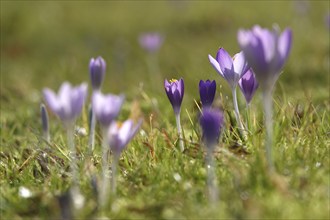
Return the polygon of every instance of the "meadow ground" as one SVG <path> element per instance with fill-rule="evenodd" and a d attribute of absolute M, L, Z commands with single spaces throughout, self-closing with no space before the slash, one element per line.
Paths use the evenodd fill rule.
<path fill-rule="evenodd" d="M 43 102 L 41 91 L 45 86 L 57 90 L 63 81 L 69 81 L 74 84 L 89 82 L 88 64 L 91 57 L 101 56 L 107 61 L 107 69 L 102 91 L 106 93 L 124 93 L 127 98 L 118 120 L 124 120 L 128 117 L 144 117 L 144 122 L 140 131 L 123 153 L 119 163 L 118 188 L 117 196 L 103 213 L 95 212 L 97 198 L 91 183 L 100 181 L 101 141 L 99 127 L 97 127 L 96 149 L 92 156 L 87 153 L 88 137 L 79 135 L 75 136 L 80 162 L 80 187 L 85 198 L 84 208 L 75 212 L 75 218 L 88 219 L 104 216 L 125 219 L 210 219 L 330 219 L 329 179 L 329 135 L 329 26 L 326 22 L 326 17 L 329 12 L 329 1 L 184 1 L 180 2 L 170 1 L 111 1 L 107 2 L 77 1 L 68 2 L 56 1 L 1 1 L 1 82 L 0 93 L 1 109 L 0 130 L 1 134 L 0 171 L 0 219 L 57 219 L 61 217 L 59 201 L 70 187 L 69 159 L 65 132 L 59 120 L 50 112 L 51 140 L 49 144 L 42 140 L 39 106 Z M 223 78 L 218 75 L 209 63 L 207 55 L 214 55 L 221 45 L 231 54 L 238 52 L 237 34 L 238 28 L 250 28 L 256 24 L 270 28 L 276 22 L 281 28 L 290 27 L 293 32 L 293 44 L 290 56 L 277 83 L 274 98 L 274 142 L 273 151 L 277 174 L 268 175 L 265 166 L 263 142 L 264 136 L 263 115 L 259 90 L 257 92 L 247 113 L 243 96 L 239 95 L 239 105 L 242 116 L 249 126 L 249 134 L 246 142 L 239 139 L 235 123 L 230 88 Z M 204 165 L 204 154 L 198 122 L 198 83 L 200 79 L 215 79 L 218 85 L 214 107 L 223 109 L 226 122 L 222 137 L 215 153 L 216 161 L 216 174 L 220 191 L 220 202 L 215 206 L 209 203 L 206 192 L 206 171 Z M 181 115 L 187 149 L 181 154 L 178 149 L 174 115 L 163 88 L 163 79 L 184 78 L 186 90 Z M 164 42 L 157 54 L 151 56 L 139 46 L 137 38 L 141 32 L 156 31 L 166 36 Z M 88 105 L 85 105 L 82 115 L 77 122 L 78 126 L 88 129 L 87 116 Z"/>

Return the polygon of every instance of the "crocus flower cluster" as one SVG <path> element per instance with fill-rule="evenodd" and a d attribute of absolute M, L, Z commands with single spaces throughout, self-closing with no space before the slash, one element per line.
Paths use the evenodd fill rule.
<path fill-rule="evenodd" d="M 125 147 L 134 136 L 142 123 L 140 120 L 135 126 L 132 120 L 127 120 L 121 127 L 115 126 L 118 124 L 115 120 L 119 114 L 124 101 L 124 96 L 109 94 L 105 95 L 101 93 L 100 89 L 104 79 L 106 64 L 102 57 L 92 58 L 89 66 L 91 82 L 93 90 L 92 103 L 91 137 L 90 137 L 94 146 L 94 131 L 96 119 L 100 122 L 103 132 L 103 178 L 101 194 L 103 199 L 101 205 L 102 206 L 107 202 L 107 185 L 106 172 L 108 165 L 107 154 L 110 149 L 114 152 L 114 161 L 118 161 L 120 154 Z M 64 82 L 60 88 L 58 94 L 47 88 L 43 90 L 44 99 L 49 107 L 63 122 L 67 131 L 68 137 L 68 144 L 73 158 L 71 166 L 73 181 L 73 186 L 71 191 L 74 203 L 81 202 L 82 197 L 78 189 L 78 169 L 74 143 L 74 125 L 77 118 L 81 113 L 82 109 L 87 97 L 87 84 L 84 83 L 76 87 L 71 86 L 69 82 Z M 41 104 L 41 111 L 43 131 L 45 139 L 49 140 L 48 117 L 45 107 Z M 116 164 L 113 164 L 113 169 L 115 169 Z M 113 186 L 115 184 L 113 179 Z"/>

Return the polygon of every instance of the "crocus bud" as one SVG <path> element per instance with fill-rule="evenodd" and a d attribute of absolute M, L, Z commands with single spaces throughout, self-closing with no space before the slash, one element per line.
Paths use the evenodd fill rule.
<path fill-rule="evenodd" d="M 95 58 L 97 59 L 91 58 L 89 66 L 91 81 L 92 86 L 93 90 L 99 90 L 102 84 L 104 77 L 106 68 L 106 64 L 103 58 L 99 56 L 99 57 Z"/>
<path fill-rule="evenodd" d="M 250 30 L 238 30 L 238 42 L 247 60 L 249 65 L 253 70 L 260 85 L 263 90 L 268 90 L 273 88 L 282 68 L 288 57 L 291 49 L 292 33 L 289 28 L 285 29 L 281 34 L 276 26 L 273 30 L 264 29 L 259 26 L 255 26 Z"/>
<path fill-rule="evenodd" d="M 205 110 L 204 108 L 200 117 L 200 125 L 202 129 L 203 135 L 203 140 L 205 143 L 207 147 L 213 147 L 218 143 L 219 139 L 224 123 L 224 118 L 222 112 L 215 110 L 207 108 Z"/>
<path fill-rule="evenodd" d="M 200 80 L 199 84 L 199 88 L 200 98 L 202 105 L 203 108 L 206 108 L 211 107 L 212 104 L 215 96 L 216 88 L 216 84 L 215 80 L 211 81 L 210 80 L 206 80 L 205 82 L 202 80 Z"/>
<path fill-rule="evenodd" d="M 174 79 L 170 80 L 170 83 L 166 78 L 164 84 L 164 85 L 166 93 L 171 103 L 173 108 L 176 115 L 180 113 L 181 105 L 183 99 L 184 93 L 184 82 L 182 78 L 180 80 L 176 80 Z"/>
<path fill-rule="evenodd" d="M 258 83 L 256 79 L 253 71 L 251 67 L 243 76 L 240 80 L 239 83 L 240 90 L 241 90 L 246 100 L 246 101 L 248 105 L 251 101 L 258 87 Z"/>
<path fill-rule="evenodd" d="M 72 87 L 70 83 L 64 82 L 61 86 L 59 90 L 58 94 L 56 94 L 51 90 L 47 88 L 43 90 L 44 99 L 49 107 L 63 122 L 67 123 L 73 122 L 80 113 L 81 113 L 84 102 L 87 96 L 87 85 L 88 84 L 84 83 L 76 87 Z"/>

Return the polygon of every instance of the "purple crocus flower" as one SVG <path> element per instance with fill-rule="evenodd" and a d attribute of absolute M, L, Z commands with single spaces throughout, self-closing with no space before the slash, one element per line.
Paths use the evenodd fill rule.
<path fill-rule="evenodd" d="M 243 76 L 240 80 L 239 82 L 239 86 L 246 100 L 247 104 L 248 104 L 251 102 L 252 98 L 258 87 L 259 86 L 254 74 L 254 73 L 251 67 Z"/>
<path fill-rule="evenodd" d="M 238 35 L 238 41 L 241 48 L 249 64 L 253 69 L 256 75 L 257 79 L 260 84 L 262 88 L 273 88 L 274 85 L 280 73 L 280 71 L 288 57 L 291 48 L 292 34 L 291 30 L 289 28 L 285 29 L 281 34 L 278 29 L 279 28 L 274 28 L 274 30 L 270 30 L 261 28 L 260 26 L 256 25 L 250 30 L 239 30 Z"/>
<path fill-rule="evenodd" d="M 123 103 L 124 101 L 124 96 L 122 95 L 118 96 L 110 94 L 106 95 L 104 95 L 100 92 L 96 92 L 93 94 L 92 101 L 92 108 L 95 113 L 96 118 L 98 119 L 101 125 L 105 128 L 107 128 L 111 123 L 116 118 L 120 111 Z"/>
<path fill-rule="evenodd" d="M 128 119 L 130 120 L 126 120 L 123 124 L 121 124 L 114 122 L 111 125 L 108 132 L 108 137 L 110 149 L 112 150 L 114 154 L 119 155 L 125 147 L 134 136 L 136 134 L 142 123 L 141 119 L 135 126 L 133 120 Z"/>
<path fill-rule="evenodd" d="M 103 58 L 99 56 L 99 57 L 95 58 L 97 59 L 91 58 L 89 66 L 91 82 L 93 90 L 99 90 L 102 84 L 104 78 L 106 67 L 106 63 Z"/>
<path fill-rule="evenodd" d="M 180 113 L 181 105 L 183 99 L 184 93 L 184 82 L 182 78 L 179 80 L 177 80 L 173 79 L 169 81 L 166 78 L 164 84 L 166 93 L 171 103 L 174 110 L 175 114 L 179 114 Z"/>
<path fill-rule="evenodd" d="M 215 96 L 216 88 L 216 84 L 215 80 L 211 81 L 210 80 L 206 80 L 205 82 L 202 80 L 200 80 L 199 84 L 199 88 L 200 98 L 202 105 L 203 108 L 206 108 L 211 107 L 212 104 Z"/>
<path fill-rule="evenodd" d="M 88 87 L 86 83 L 81 84 L 81 85 L 76 87 L 72 87 L 70 83 L 64 82 L 61 86 L 59 90 L 58 94 L 56 94 L 51 90 L 47 88 L 43 90 L 43 95 L 46 102 L 49 107 L 63 122 L 68 123 L 73 123 L 77 116 L 81 113 L 84 102 L 87 96 L 87 87 Z"/>
<path fill-rule="evenodd" d="M 148 32 L 150 33 L 145 33 L 141 34 L 139 38 L 139 42 L 142 48 L 143 48 L 149 52 L 153 53 L 154 52 L 158 51 L 158 50 L 161 46 L 164 40 L 164 37 L 160 34 L 156 32 Z"/>
<path fill-rule="evenodd" d="M 207 148 L 213 148 L 216 143 L 218 142 L 224 123 L 224 119 L 223 114 L 219 111 L 207 108 L 205 110 L 204 108 L 200 117 L 200 125 L 202 129 L 203 133 L 203 139 L 206 144 Z"/>
<path fill-rule="evenodd" d="M 249 68 L 247 64 L 247 62 L 242 52 L 235 54 L 233 58 L 231 57 L 225 49 L 221 48 L 218 51 L 215 59 L 210 55 L 208 56 L 210 62 L 217 72 L 228 82 L 232 89 L 236 87 L 240 78 L 244 75 Z"/>

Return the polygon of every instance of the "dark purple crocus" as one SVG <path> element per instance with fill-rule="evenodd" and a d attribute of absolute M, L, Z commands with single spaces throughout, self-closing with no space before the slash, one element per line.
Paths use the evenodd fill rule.
<path fill-rule="evenodd" d="M 91 82 L 93 90 L 99 90 L 102 84 L 104 78 L 106 67 L 106 63 L 103 58 L 99 56 L 99 57 L 95 58 L 97 59 L 91 58 L 89 66 Z"/>
<path fill-rule="evenodd" d="M 166 78 L 164 84 L 166 93 L 171 103 L 174 110 L 175 114 L 179 114 L 180 113 L 181 105 L 183 99 L 184 93 L 184 82 L 182 78 L 179 80 L 173 79 L 169 81 Z"/>
<path fill-rule="evenodd" d="M 151 32 L 147 33 L 144 33 L 139 36 L 139 42 L 142 48 L 143 48 L 147 51 L 152 53 L 158 51 L 162 44 L 164 40 L 164 37 L 160 34 L 156 32 Z"/>
<path fill-rule="evenodd" d="M 215 80 L 211 81 L 210 80 L 206 80 L 205 82 L 202 80 L 200 80 L 199 84 L 199 88 L 200 98 L 202 105 L 203 108 L 206 108 L 211 107 L 212 104 L 215 96 L 216 88 L 216 84 Z"/>
<path fill-rule="evenodd" d="M 256 79 L 253 71 L 251 67 L 243 76 L 240 80 L 239 83 L 240 90 L 241 90 L 246 100 L 246 101 L 248 105 L 251 101 L 258 87 L 258 83 Z"/>
<path fill-rule="evenodd" d="M 278 77 L 283 66 L 287 59 L 291 49 L 292 33 L 289 28 L 285 29 L 281 34 L 277 27 L 272 30 L 264 29 L 257 25 L 250 30 L 242 30 L 242 29 L 238 31 L 238 42 L 247 60 L 249 65 L 254 71 L 258 81 L 263 89 L 272 89 Z"/>
<path fill-rule="evenodd" d="M 203 133 L 203 140 L 208 148 L 214 148 L 218 141 L 224 124 L 224 119 L 223 115 L 220 111 L 207 108 L 205 110 L 204 108 L 200 117 L 200 125 L 202 129 Z"/>
<path fill-rule="evenodd" d="M 184 145 L 181 126 L 180 117 L 181 104 L 183 99 L 184 93 L 184 82 L 182 78 L 179 80 L 174 80 L 176 79 L 171 79 L 169 83 L 167 79 L 165 79 L 164 85 L 166 93 L 172 105 L 175 114 L 177 129 L 179 138 L 180 150 L 182 153 L 184 150 Z"/>
<path fill-rule="evenodd" d="M 70 83 L 64 82 L 61 86 L 59 90 L 58 94 L 56 94 L 51 90 L 47 88 L 43 90 L 44 99 L 49 107 L 63 122 L 68 123 L 73 123 L 77 116 L 81 113 L 83 105 L 87 96 L 87 83 L 80 84 L 82 85 L 76 87 L 72 87 Z"/>
<path fill-rule="evenodd" d="M 110 125 L 113 120 L 117 117 L 120 111 L 125 98 L 124 97 L 123 95 L 118 96 L 110 94 L 106 95 L 104 95 L 100 92 L 96 92 L 93 94 L 92 103 L 92 108 L 95 113 L 95 115 L 98 120 L 103 127 L 107 129 Z"/>

